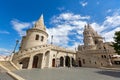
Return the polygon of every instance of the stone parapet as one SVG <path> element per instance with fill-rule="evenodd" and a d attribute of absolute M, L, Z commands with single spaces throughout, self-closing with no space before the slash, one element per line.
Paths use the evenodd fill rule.
<path fill-rule="evenodd" d="M 96 54 L 102 54 L 100 53 L 104 54 L 107 53 L 111 53 L 110 50 L 86 50 L 81 52 L 84 53 L 91 54 L 89 53 Z"/>
<path fill-rule="evenodd" d="M 40 52 L 44 52 L 45 49 L 49 49 L 61 51 L 65 52 L 74 53 L 75 54 L 77 52 L 64 48 L 53 45 L 49 44 L 50 45 L 45 44 L 47 45 L 42 45 L 31 48 L 22 50 L 14 54 L 14 58 L 12 59 L 19 59 L 23 57 L 30 56 L 31 53 Z"/>

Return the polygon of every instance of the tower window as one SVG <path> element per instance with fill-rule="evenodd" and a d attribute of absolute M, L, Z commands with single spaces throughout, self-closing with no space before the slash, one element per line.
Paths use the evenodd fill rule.
<path fill-rule="evenodd" d="M 35 40 L 39 40 L 39 35 L 36 35 Z"/>
<path fill-rule="evenodd" d="M 44 39 L 43 35 L 42 37 L 41 35 L 41 41 L 45 40 Z"/>
<path fill-rule="evenodd" d="M 106 58 L 106 55 L 104 55 L 104 58 Z"/>
<path fill-rule="evenodd" d="M 103 55 L 100 56 L 103 58 Z"/>
<path fill-rule="evenodd" d="M 99 41 L 95 40 L 95 44 L 98 44 L 98 42 Z"/>

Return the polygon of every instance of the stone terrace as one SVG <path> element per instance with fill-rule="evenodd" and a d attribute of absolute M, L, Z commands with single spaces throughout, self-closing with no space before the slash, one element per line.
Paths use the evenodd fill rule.
<path fill-rule="evenodd" d="M 37 69 L 27 70 L 15 71 L 15 73 L 21 76 L 26 80 L 120 80 L 120 71 L 116 70 L 108 70 L 104 69 L 88 68 L 56 68 L 54 69 Z"/>

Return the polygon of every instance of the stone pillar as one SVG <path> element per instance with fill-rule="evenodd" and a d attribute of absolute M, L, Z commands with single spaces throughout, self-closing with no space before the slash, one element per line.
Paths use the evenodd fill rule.
<path fill-rule="evenodd" d="M 45 54 L 43 52 L 42 59 L 41 68 L 42 70 L 45 66 Z"/>
<path fill-rule="evenodd" d="M 28 65 L 28 69 L 32 69 L 33 59 L 33 55 L 31 55 L 29 61 Z"/>
<path fill-rule="evenodd" d="M 51 61 L 50 56 L 50 52 L 48 55 L 48 66 L 47 66 L 49 69 L 50 65 L 50 59 Z"/>
<path fill-rule="evenodd" d="M 72 58 L 70 56 L 70 67 L 72 67 Z"/>
<path fill-rule="evenodd" d="M 63 67 L 65 67 L 65 55 L 64 58 Z"/>

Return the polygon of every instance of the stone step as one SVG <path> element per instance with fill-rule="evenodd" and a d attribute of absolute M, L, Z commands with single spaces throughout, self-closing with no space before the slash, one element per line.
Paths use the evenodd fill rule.
<path fill-rule="evenodd" d="M 3 73 L 0 73 L 0 80 L 17 80 L 15 79 L 10 76 L 5 72 L 1 72 Z"/>
<path fill-rule="evenodd" d="M 18 70 L 9 62 L 11 61 L 0 61 L 0 64 L 11 71 Z"/>

